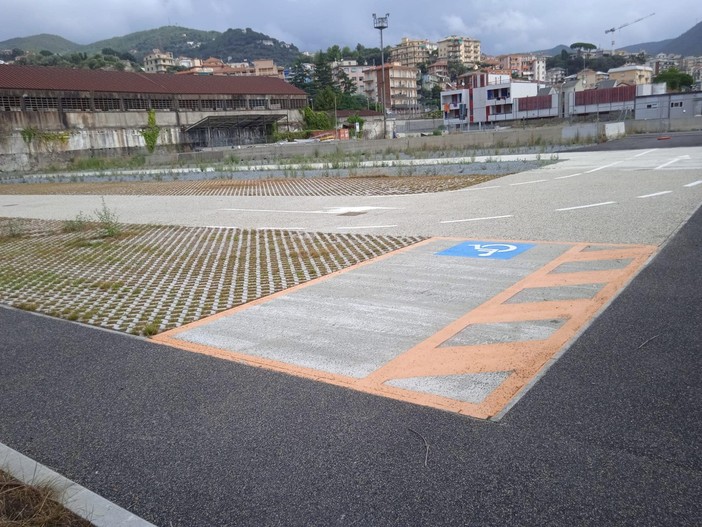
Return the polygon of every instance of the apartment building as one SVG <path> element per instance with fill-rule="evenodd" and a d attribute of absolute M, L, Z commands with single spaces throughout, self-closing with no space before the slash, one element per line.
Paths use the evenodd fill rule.
<path fill-rule="evenodd" d="M 543 82 L 546 80 L 546 58 L 532 54 L 509 54 L 496 57 L 499 63 L 498 69 L 508 71 L 514 76 L 527 78 L 534 81 Z"/>
<path fill-rule="evenodd" d="M 144 71 L 147 73 L 164 73 L 168 72 L 170 68 L 174 68 L 176 64 L 172 52 L 163 52 L 158 49 L 154 49 L 151 54 L 147 54 L 144 58 Z"/>
<path fill-rule="evenodd" d="M 430 60 L 430 53 L 438 48 L 437 44 L 431 42 L 425 39 L 411 39 L 403 36 L 399 45 L 392 48 L 390 52 L 390 62 L 394 63 L 398 63 L 404 66 L 416 68 L 420 64 L 427 64 Z"/>
<path fill-rule="evenodd" d="M 418 68 L 408 67 L 397 63 L 385 64 L 385 74 L 383 80 L 382 66 L 371 67 L 364 70 L 364 94 L 372 101 L 382 104 L 384 99 L 386 110 L 402 112 L 417 110 L 418 105 L 417 81 L 419 72 Z"/>
<path fill-rule="evenodd" d="M 248 62 L 234 63 L 226 63 L 219 58 L 210 57 L 199 64 L 179 73 L 185 75 L 211 75 L 234 76 L 248 76 L 271 77 L 283 79 L 284 75 L 283 68 L 276 65 L 273 60 L 255 60 L 252 64 Z"/>
<path fill-rule="evenodd" d="M 340 61 L 336 61 L 332 63 L 332 69 L 335 80 L 338 82 L 340 73 L 342 70 L 353 83 L 355 87 L 355 92 L 360 94 L 364 92 L 364 75 L 363 70 L 367 67 L 358 65 L 356 60 L 344 60 Z"/>
<path fill-rule="evenodd" d="M 638 85 L 651 84 L 653 76 L 653 70 L 651 67 L 638 65 L 626 65 L 621 67 L 608 70 L 609 79 L 617 81 L 618 84 Z"/>
<path fill-rule="evenodd" d="M 583 89 L 588 89 L 593 88 L 598 85 L 601 81 L 608 80 L 609 78 L 608 74 L 604 72 L 596 71 L 588 68 L 580 71 L 576 74 L 576 78 L 582 81 Z"/>
<path fill-rule="evenodd" d="M 559 67 L 554 67 L 556 68 L 551 68 L 546 71 L 546 77 L 545 81 L 550 84 L 560 84 L 565 81 L 566 73 L 566 69 Z"/>
<path fill-rule="evenodd" d="M 445 124 L 450 129 L 458 129 L 472 123 L 480 123 L 504 121 L 513 119 L 514 105 L 516 98 L 538 97 L 540 84 L 529 82 L 516 82 L 508 75 L 501 75 L 482 73 L 467 74 L 461 77 L 463 84 L 460 89 L 448 90 L 441 93 L 441 101 Z M 550 100 L 547 105 L 552 106 Z"/>
<path fill-rule="evenodd" d="M 458 61 L 468 66 L 472 66 L 480 63 L 481 55 L 480 41 L 469 37 L 461 36 L 448 36 L 438 42 L 438 56 L 439 60 L 443 59 L 449 61 Z"/>
<path fill-rule="evenodd" d="M 653 71 L 653 75 L 656 76 L 671 68 L 675 68 L 682 69 L 681 66 L 682 57 L 678 55 L 658 54 L 656 57 L 648 61 L 646 65 L 651 67 Z"/>

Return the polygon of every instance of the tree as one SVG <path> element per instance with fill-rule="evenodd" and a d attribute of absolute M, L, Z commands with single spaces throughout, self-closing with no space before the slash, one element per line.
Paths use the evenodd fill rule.
<path fill-rule="evenodd" d="M 356 86 L 354 82 L 343 69 L 339 69 L 336 73 L 337 81 L 336 87 L 339 92 L 343 94 L 352 94 L 356 92 Z"/>
<path fill-rule="evenodd" d="M 659 83 L 665 82 L 669 91 L 679 91 L 684 88 L 690 88 L 694 83 L 693 77 L 688 74 L 680 72 L 677 68 L 673 67 L 658 75 L 653 80 L 654 82 Z"/>
<path fill-rule="evenodd" d="M 588 52 L 595 50 L 597 48 L 594 44 L 582 42 L 577 42 L 570 45 L 570 48 L 579 52 L 580 53 L 584 50 Z"/>
<path fill-rule="evenodd" d="M 294 63 L 291 69 L 291 84 L 309 93 L 311 83 L 307 71 L 301 58 L 298 58 Z"/>
<path fill-rule="evenodd" d="M 326 86 L 319 91 L 316 95 L 314 99 L 314 108 L 319 111 L 327 111 L 334 110 L 337 106 L 337 92 L 330 86 Z"/>
<path fill-rule="evenodd" d="M 349 116 L 346 120 L 347 124 L 354 125 L 354 128 L 351 133 L 352 136 L 355 136 L 355 125 L 358 124 L 359 131 L 362 131 L 365 120 L 360 117 L 358 113 Z"/>
<path fill-rule="evenodd" d="M 458 79 L 458 77 L 464 74 L 468 69 L 466 65 L 459 61 L 455 60 L 449 60 L 448 63 L 448 67 L 447 67 L 450 79 L 454 82 Z"/>
<path fill-rule="evenodd" d="M 335 61 L 339 61 L 343 58 L 341 48 L 335 44 L 328 48 L 326 53 L 328 60 L 333 62 Z"/>
<path fill-rule="evenodd" d="M 328 130 L 333 128 L 331 120 L 328 114 L 323 111 L 314 111 L 309 106 L 304 108 L 303 113 L 303 120 L 306 130 Z"/>
<path fill-rule="evenodd" d="M 338 102 L 337 109 L 342 109 L 359 110 L 369 108 L 370 105 L 368 99 L 365 95 L 359 94 L 353 93 L 355 94 L 342 94 Z"/>
<path fill-rule="evenodd" d="M 317 53 L 315 60 L 315 70 L 312 78 L 311 95 L 316 96 L 316 94 L 326 87 L 334 85 L 332 70 L 327 57 L 326 54 L 321 51 Z"/>
<path fill-rule="evenodd" d="M 576 50 L 580 58 L 581 54 L 583 58 L 583 70 L 586 66 L 586 56 L 589 56 L 590 51 L 597 49 L 595 45 L 590 43 L 581 42 L 577 42 L 570 45 L 570 48 Z M 584 51 L 587 53 L 583 54 L 583 52 Z"/>

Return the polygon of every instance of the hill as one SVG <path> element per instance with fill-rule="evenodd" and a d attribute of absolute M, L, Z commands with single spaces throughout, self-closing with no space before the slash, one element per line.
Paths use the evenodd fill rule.
<path fill-rule="evenodd" d="M 176 26 L 165 26 L 159 28 L 137 32 L 122 36 L 99 41 L 85 46 L 81 51 L 89 53 L 96 53 L 105 48 L 110 48 L 120 52 L 129 52 L 141 59 L 145 54 L 149 53 L 154 49 L 159 49 L 170 52 L 175 56 L 182 56 L 201 57 L 196 51 L 203 45 L 217 38 L 221 34 L 216 31 L 206 31 Z"/>
<path fill-rule="evenodd" d="M 56 35 L 46 34 L 33 35 L 35 36 L 13 38 L 0 43 L 0 49 L 20 49 L 26 51 L 32 51 L 37 52 L 43 50 L 48 50 L 54 53 L 70 53 L 80 51 L 83 46 L 75 43 Z"/>
<path fill-rule="evenodd" d="M 106 47 L 121 53 L 130 53 L 140 60 L 148 53 L 157 48 L 171 53 L 175 56 L 186 56 L 197 58 L 217 57 L 229 62 L 241 62 L 245 60 L 272 59 L 280 66 L 290 66 L 301 53 L 297 47 L 248 28 L 244 29 L 229 29 L 223 33 L 215 31 L 206 31 L 176 26 L 165 26 L 160 28 L 132 33 L 124 36 L 103 40 L 86 45 L 79 45 L 55 35 L 38 35 L 30 37 L 10 39 L 0 43 L 0 49 L 10 49 L 17 48 L 27 51 L 36 51 L 47 50 L 57 54 L 80 52 L 90 54 L 99 53 Z"/>
<path fill-rule="evenodd" d="M 661 52 L 666 53 L 671 53 L 680 54 L 684 56 L 698 56 L 702 55 L 702 21 L 683 34 L 675 39 L 664 45 Z"/>
<path fill-rule="evenodd" d="M 568 46 L 562 44 L 548 50 L 544 50 L 532 51 L 531 53 L 538 55 L 549 56 L 553 56 L 560 55 L 563 49 L 569 53 L 575 52 Z"/>
<path fill-rule="evenodd" d="M 295 45 L 285 43 L 261 33 L 247 29 L 229 29 L 201 47 L 199 51 L 202 58 L 214 56 L 229 62 L 235 62 L 250 61 L 258 59 L 272 59 L 279 65 L 290 66 L 301 53 Z"/>
<path fill-rule="evenodd" d="M 684 56 L 702 56 L 702 21 L 684 33 L 676 38 L 655 42 L 651 42 L 629 46 L 622 49 L 636 53 L 642 50 L 651 55 L 655 55 L 659 53 L 674 54 L 678 54 Z"/>

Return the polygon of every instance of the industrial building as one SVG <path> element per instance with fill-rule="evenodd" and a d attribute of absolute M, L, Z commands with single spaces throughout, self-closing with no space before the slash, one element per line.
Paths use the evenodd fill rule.
<path fill-rule="evenodd" d="M 108 151 L 118 153 L 146 147 L 143 131 L 152 116 L 159 131 L 157 145 L 181 151 L 213 147 L 233 146 L 266 142 L 275 124 L 282 130 L 299 128 L 301 121 L 301 109 L 307 105 L 307 93 L 277 78 L 173 75 L 6 65 L 0 65 L 0 159 L 5 167 L 15 165 L 34 153 L 63 154 Z"/>

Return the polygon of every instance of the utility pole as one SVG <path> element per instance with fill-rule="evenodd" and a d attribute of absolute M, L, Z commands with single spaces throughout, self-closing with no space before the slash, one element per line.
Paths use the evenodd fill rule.
<path fill-rule="evenodd" d="M 383 30 L 388 27 L 389 12 L 383 17 L 377 17 L 375 13 L 373 13 L 374 27 L 380 31 L 381 66 L 381 80 L 380 84 L 381 90 L 381 101 L 383 112 L 383 139 L 387 138 L 386 106 L 385 105 L 385 74 L 384 57 L 383 34 Z"/>

